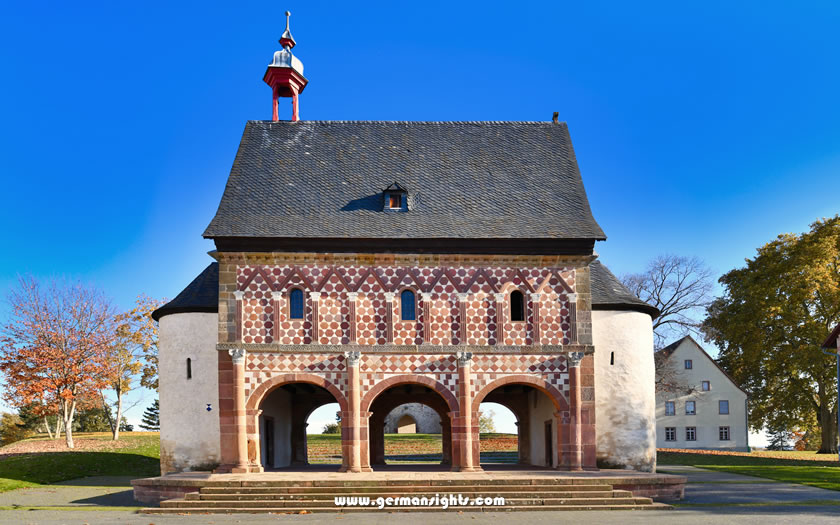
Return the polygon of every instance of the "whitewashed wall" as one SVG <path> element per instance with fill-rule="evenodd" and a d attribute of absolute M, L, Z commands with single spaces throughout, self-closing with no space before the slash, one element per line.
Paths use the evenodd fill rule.
<path fill-rule="evenodd" d="M 593 332 L 595 372 L 596 426 L 597 439 L 596 452 L 600 464 L 644 471 L 655 471 L 656 461 L 655 369 L 654 365 L 652 320 L 648 314 L 632 311 L 593 311 Z"/>
<path fill-rule="evenodd" d="M 529 408 L 528 421 L 530 428 L 530 457 L 532 465 L 556 467 L 558 462 L 557 440 L 558 442 L 556 415 L 557 409 L 552 400 L 544 393 L 535 389 L 530 392 L 528 399 Z M 551 425 L 552 438 L 551 464 L 546 463 L 545 430 L 545 424 L 548 420 Z"/>
<path fill-rule="evenodd" d="M 427 434 L 441 434 L 441 428 L 440 417 L 436 411 L 426 405 L 419 403 L 407 403 L 396 407 L 385 417 L 385 433 L 396 433 L 398 426 L 397 424 L 402 417 L 407 415 L 414 419 L 416 426 L 416 433 Z"/>
<path fill-rule="evenodd" d="M 261 457 L 264 465 L 269 468 L 277 468 L 289 466 L 291 462 L 291 444 L 292 406 L 291 396 L 285 389 L 279 388 L 271 392 L 263 401 L 260 406 L 263 412 L 260 417 Z M 274 425 L 274 465 L 266 465 L 267 455 L 267 445 L 264 441 L 266 423 L 273 420 Z"/>
<path fill-rule="evenodd" d="M 162 473 L 177 472 L 205 467 L 220 462 L 220 446 L 218 404 L 218 357 L 216 348 L 218 325 L 217 313 L 179 313 L 163 316 L 159 323 L 159 379 L 161 466 Z M 192 361 L 192 379 L 187 379 L 186 364 L 187 357 Z M 212 410 L 206 411 L 209 403 Z"/>
<path fill-rule="evenodd" d="M 746 395 L 729 379 L 693 341 L 685 339 L 674 351 L 668 359 L 668 365 L 674 368 L 672 376 L 676 378 L 678 383 L 694 388 L 695 392 L 690 394 L 661 392 L 657 394 L 657 446 L 662 448 L 716 449 L 744 451 L 748 450 L 748 444 Z M 676 427 L 676 441 L 665 441 L 665 427 Z M 685 401 L 695 401 L 696 415 L 685 415 Z M 730 440 L 720 440 L 719 431 L 720 426 L 730 426 Z M 665 401 L 673 401 L 675 405 L 675 416 L 665 416 Z M 719 400 L 729 400 L 729 415 L 719 414 Z M 686 427 L 696 427 L 696 441 L 686 440 Z M 710 391 L 702 391 L 702 383 L 707 379 L 710 383 Z M 692 369 L 686 370 L 684 363 L 687 359 L 692 361 Z"/>

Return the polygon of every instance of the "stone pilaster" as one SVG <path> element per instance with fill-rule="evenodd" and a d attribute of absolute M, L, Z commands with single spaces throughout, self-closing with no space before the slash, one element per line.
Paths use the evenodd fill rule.
<path fill-rule="evenodd" d="M 570 331 L 569 336 L 570 344 L 577 344 L 578 341 L 577 336 L 577 294 L 573 293 L 569 293 L 567 296 L 569 304 L 569 323 Z"/>
<path fill-rule="evenodd" d="M 537 345 L 541 344 L 540 323 L 540 302 L 541 294 L 537 293 L 530 293 L 529 296 L 531 305 L 532 323 L 532 344 Z"/>
<path fill-rule="evenodd" d="M 348 292 L 347 294 L 349 310 L 349 322 L 348 337 L 350 344 L 357 344 L 357 315 L 356 311 L 358 295 L 358 292 Z"/>
<path fill-rule="evenodd" d="M 457 295 L 459 303 L 459 345 L 467 345 L 467 301 L 470 295 L 466 293 L 458 293 Z"/>
<path fill-rule="evenodd" d="M 386 344 L 393 344 L 394 323 L 393 314 L 393 302 L 395 297 L 395 293 L 391 292 L 386 292 L 384 295 L 386 302 Z"/>
<path fill-rule="evenodd" d="M 235 301 L 235 342 L 239 343 L 242 342 L 243 330 L 243 304 L 244 292 L 236 290 L 233 294 Z"/>
<path fill-rule="evenodd" d="M 496 345 L 504 345 L 505 333 L 504 328 L 506 323 L 507 317 L 505 306 L 505 298 L 506 294 L 502 293 L 494 293 L 494 297 L 496 302 Z"/>
<path fill-rule="evenodd" d="M 282 292 L 276 291 L 272 291 L 271 294 L 273 302 L 273 331 L 272 333 L 274 342 L 279 342 L 281 334 L 280 327 L 282 296 L 283 296 Z"/>
<path fill-rule="evenodd" d="M 320 344 L 320 292 L 309 292 L 309 294 L 311 305 L 311 322 L 312 344 Z"/>
<path fill-rule="evenodd" d="M 432 294 L 427 292 L 421 292 L 420 297 L 421 295 L 423 314 L 423 344 L 431 344 L 431 300 Z"/>

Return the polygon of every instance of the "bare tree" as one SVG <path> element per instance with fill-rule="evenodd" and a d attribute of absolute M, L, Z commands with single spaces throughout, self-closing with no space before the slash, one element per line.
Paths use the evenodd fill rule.
<path fill-rule="evenodd" d="M 655 351 L 656 387 L 657 392 L 669 392 L 687 395 L 695 391 L 697 387 L 688 383 L 679 367 L 670 362 L 670 351 L 661 351 L 670 341 L 675 341 L 686 335 L 700 335 L 700 319 L 713 298 L 713 273 L 700 258 L 671 255 L 661 255 L 650 261 L 644 272 L 621 276 L 621 282 L 637 296 L 658 309 L 661 313 L 653 323 Z"/>
<path fill-rule="evenodd" d="M 656 351 L 663 348 L 667 342 L 689 334 L 700 335 L 700 318 L 713 298 L 713 273 L 700 258 L 671 255 L 661 255 L 649 262 L 645 271 L 641 273 L 622 275 L 621 282 L 638 297 L 659 310 L 660 314 L 653 324 Z"/>

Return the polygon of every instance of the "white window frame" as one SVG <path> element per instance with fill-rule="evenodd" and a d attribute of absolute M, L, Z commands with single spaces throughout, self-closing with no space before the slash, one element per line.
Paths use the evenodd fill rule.
<path fill-rule="evenodd" d="M 720 426 L 719 429 L 719 440 L 722 441 L 729 441 L 731 440 L 731 436 L 730 427 L 728 426 Z"/>
<path fill-rule="evenodd" d="M 665 441 L 668 442 L 675 442 L 677 441 L 676 437 L 677 433 L 677 431 L 676 427 L 665 427 Z M 669 440 L 669 433 L 671 437 Z"/>
<path fill-rule="evenodd" d="M 686 427 L 685 431 L 686 433 L 686 441 L 697 441 L 697 431 L 696 427 L 692 426 L 693 427 Z M 691 432 L 691 437 L 689 437 L 689 432 Z"/>

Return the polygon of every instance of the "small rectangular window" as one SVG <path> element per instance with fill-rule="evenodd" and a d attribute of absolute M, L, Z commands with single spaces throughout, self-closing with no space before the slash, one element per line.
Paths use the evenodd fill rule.
<path fill-rule="evenodd" d="M 686 370 L 687 369 L 691 369 L 693 368 L 693 364 L 692 360 L 685 360 L 684 365 Z"/>
<path fill-rule="evenodd" d="M 667 401 L 666 403 L 665 401 L 665 415 L 668 416 L 674 416 L 675 414 L 675 402 L 671 401 Z"/>
<path fill-rule="evenodd" d="M 729 404 L 728 400 L 719 400 L 719 414 L 729 414 Z"/>
<path fill-rule="evenodd" d="M 389 207 L 392 209 L 397 209 L 401 208 L 401 196 L 398 194 L 393 194 L 389 196 Z"/>
<path fill-rule="evenodd" d="M 729 441 L 730 439 L 730 427 L 728 426 L 723 426 L 719 427 L 719 439 L 722 441 Z"/>
<path fill-rule="evenodd" d="M 696 415 L 696 405 L 694 401 L 686 401 L 685 406 L 685 411 L 686 415 Z"/>
<path fill-rule="evenodd" d="M 665 430 L 665 441 L 676 441 L 676 427 L 666 427 Z"/>
<path fill-rule="evenodd" d="M 702 391 L 710 391 L 710 381 L 702 381 L 701 386 L 702 384 Z"/>
<path fill-rule="evenodd" d="M 696 441 L 696 427 L 686 427 L 686 441 Z"/>

